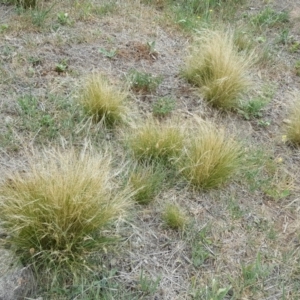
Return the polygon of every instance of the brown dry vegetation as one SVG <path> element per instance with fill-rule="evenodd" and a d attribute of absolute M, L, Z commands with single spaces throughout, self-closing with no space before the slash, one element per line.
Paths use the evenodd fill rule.
<path fill-rule="evenodd" d="M 286 143 L 285 124 L 290 124 L 291 93 L 300 90 L 300 77 L 294 72 L 300 53 L 300 0 L 272 1 L 251 0 L 239 1 L 209 1 L 217 4 L 208 10 L 196 5 L 200 1 L 185 1 L 193 6 L 193 14 L 177 7 L 175 1 L 154 1 L 125 0 L 39 1 L 38 8 L 24 10 L 1 0 L 0 5 L 0 184 L 6 184 L 6 175 L 16 170 L 26 173 L 28 149 L 57 148 L 74 148 L 81 150 L 90 144 L 101 152 L 108 149 L 112 156 L 112 164 L 118 175 L 116 180 L 125 185 L 129 174 L 117 173 L 135 160 L 126 146 L 126 132 L 133 134 L 141 120 L 149 120 L 154 102 L 159 98 L 169 96 L 177 101 L 173 113 L 176 124 L 189 131 L 184 136 L 190 136 L 189 126 L 195 127 L 195 117 L 214 122 L 216 126 L 234 135 L 243 149 L 242 165 L 230 182 L 217 188 L 204 191 L 190 187 L 170 163 L 163 186 L 148 206 L 137 206 L 126 222 L 119 222 L 109 229 L 121 238 L 117 244 L 105 247 L 90 258 L 92 272 L 76 282 L 65 280 L 63 288 L 51 287 L 41 279 L 39 287 L 31 296 L 46 299 L 234 299 L 300 299 L 300 253 L 299 249 L 300 229 L 299 203 L 300 193 L 300 148 Z M 240 96 L 241 105 L 229 112 L 220 111 L 205 101 L 196 91 L 196 87 L 186 81 L 181 75 L 189 48 L 197 38 L 197 29 L 204 28 L 221 30 L 228 28 L 236 32 L 236 47 L 245 54 L 256 53 L 256 60 L 249 72 L 253 85 L 247 95 Z M 127 122 L 111 128 L 92 121 L 78 103 L 84 80 L 93 72 L 104 74 L 114 86 L 128 87 L 129 93 Z M 142 94 L 129 89 L 132 69 L 162 77 L 162 82 L 156 89 Z M 173 231 L 163 219 L 163 211 L 168 203 L 176 203 L 185 213 L 186 223 L 182 230 Z"/>

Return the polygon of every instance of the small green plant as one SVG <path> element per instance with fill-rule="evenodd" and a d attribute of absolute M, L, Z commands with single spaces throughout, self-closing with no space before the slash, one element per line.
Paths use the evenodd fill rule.
<path fill-rule="evenodd" d="M 153 76 L 152 74 L 148 73 L 140 72 L 135 70 L 131 70 L 128 76 L 130 83 L 131 89 L 136 92 L 143 92 L 141 93 L 150 92 L 154 92 L 162 81 L 162 77 L 160 76 Z"/>
<path fill-rule="evenodd" d="M 260 118 L 263 116 L 262 111 L 267 104 L 268 102 L 265 98 L 261 97 L 256 97 L 258 98 L 254 98 L 245 103 L 241 104 L 239 111 L 247 121 L 253 118 Z"/>
<path fill-rule="evenodd" d="M 162 217 L 166 225 L 171 228 L 176 230 L 180 230 L 184 228 L 187 223 L 187 217 L 185 213 L 181 207 L 176 204 L 171 204 L 171 203 L 167 205 L 166 206 L 162 215 Z"/>
<path fill-rule="evenodd" d="M 248 69 L 250 65 L 250 59 L 254 60 L 252 55 L 244 56 L 243 52 L 239 52 L 234 45 L 234 35 L 230 32 L 226 32 L 206 30 L 202 32 L 197 43 L 193 46 L 187 59 L 183 71 L 183 76 L 190 82 L 197 86 L 201 95 L 210 103 L 215 106 L 225 109 L 237 108 L 240 94 L 246 91 L 251 86 L 251 82 L 248 76 Z"/>
<path fill-rule="evenodd" d="M 1 24 L 0 27 L 0 33 L 2 33 L 6 31 L 9 27 L 9 25 L 7 24 Z"/>
<path fill-rule="evenodd" d="M 91 115 L 96 122 L 103 121 L 107 126 L 112 126 L 124 120 L 126 113 L 127 109 L 125 101 L 127 97 L 127 93 L 118 89 L 109 83 L 107 79 L 101 74 L 94 73 L 87 77 L 84 84 L 80 99 L 80 102 L 88 114 Z"/>
<path fill-rule="evenodd" d="M 285 23 L 289 22 L 289 16 L 287 11 L 284 11 L 278 12 L 267 6 L 267 7 L 252 18 L 252 22 L 255 26 L 264 27 L 273 27 L 281 25 Z"/>
<path fill-rule="evenodd" d="M 294 53 L 298 51 L 299 49 L 300 51 L 300 42 L 296 41 L 294 42 L 293 42 L 289 49 L 290 52 Z"/>
<path fill-rule="evenodd" d="M 182 155 L 177 162 L 180 172 L 194 187 L 202 189 L 208 189 L 216 187 L 226 182 L 238 169 L 241 165 L 242 150 L 240 145 L 230 137 L 225 134 L 224 130 L 219 130 L 211 123 L 200 121 L 199 126 L 196 131 L 192 133 L 190 138 L 184 150 Z"/>
<path fill-rule="evenodd" d="M 293 144 L 298 145 L 300 145 L 300 98 L 300 94 L 299 93 L 295 93 L 293 97 L 293 102 L 290 107 L 289 117 L 289 121 L 285 127 L 286 135 L 286 139 Z"/>
<path fill-rule="evenodd" d="M 173 159 L 179 155 L 182 150 L 184 143 L 184 138 L 182 130 L 175 122 L 174 120 L 169 120 L 171 121 L 165 123 L 161 123 L 149 117 L 144 123 L 133 129 L 128 139 L 128 144 L 135 157 L 140 160 L 155 160 L 165 162 L 169 162 Z"/>
<path fill-rule="evenodd" d="M 70 25 L 71 23 L 71 19 L 70 21 L 69 14 L 67 13 L 59 12 L 57 15 L 57 20 L 60 25 Z"/>
<path fill-rule="evenodd" d="M 157 117 L 162 117 L 162 118 L 167 116 L 174 110 L 175 106 L 176 103 L 174 99 L 169 97 L 164 97 L 160 98 L 153 103 L 152 108 L 153 115 Z"/>
<path fill-rule="evenodd" d="M 213 300 L 222 300 L 227 298 L 226 294 L 227 296 L 232 287 L 230 286 L 225 287 L 221 287 L 220 283 L 215 279 L 213 278 L 210 284 L 205 286 L 204 288 L 200 288 L 198 287 L 194 289 L 191 294 L 193 297 L 193 299 Z"/>
<path fill-rule="evenodd" d="M 101 53 L 106 57 L 111 58 L 111 59 L 115 57 L 117 53 L 117 50 L 114 50 L 108 51 L 103 48 L 100 48 L 99 51 Z"/>
<path fill-rule="evenodd" d="M 160 165 L 156 165 L 146 164 L 136 166 L 130 175 L 129 180 L 129 184 L 135 192 L 134 199 L 137 203 L 142 204 L 147 204 L 151 202 L 160 190 L 163 183 L 165 177 L 165 173 Z"/>
<path fill-rule="evenodd" d="M 68 68 L 68 60 L 66 59 L 61 59 L 59 63 L 57 65 L 56 63 L 55 70 L 57 73 L 61 73 L 66 72 L 66 71 Z"/>
<path fill-rule="evenodd" d="M 112 170 L 110 156 L 87 151 L 78 154 L 73 150 L 62 152 L 55 150 L 48 150 L 29 158 L 29 164 L 26 172 L 20 171 L 8 176 L 7 180 L 0 185 L 0 217 L 3 225 L 8 231 L 11 237 L 9 241 L 13 247 L 22 258 L 25 264 L 31 263 L 39 270 L 53 271 L 53 281 L 70 281 L 87 269 L 86 256 L 96 250 L 100 250 L 104 244 L 109 242 L 109 237 L 104 234 L 102 230 L 115 220 L 122 216 L 131 205 L 131 190 L 127 187 L 119 189 L 116 182 L 116 176 Z"/>

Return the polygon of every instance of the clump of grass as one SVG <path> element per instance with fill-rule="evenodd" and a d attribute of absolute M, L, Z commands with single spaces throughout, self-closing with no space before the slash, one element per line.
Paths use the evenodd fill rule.
<path fill-rule="evenodd" d="M 154 76 L 150 73 L 140 72 L 136 70 L 131 70 L 128 76 L 128 78 L 130 82 L 131 89 L 136 92 L 142 92 L 140 93 L 150 92 L 154 92 L 162 81 L 162 77 L 160 76 Z"/>
<path fill-rule="evenodd" d="M 199 128 L 194 132 L 187 145 L 182 155 L 177 163 L 180 169 L 180 173 L 193 185 L 197 188 L 208 189 L 216 187 L 228 180 L 228 178 L 234 174 L 241 164 L 241 155 L 242 153 L 240 145 L 230 137 L 225 134 L 224 130 L 217 129 L 213 124 L 204 121 L 199 124 Z"/>
<path fill-rule="evenodd" d="M 144 123 L 133 129 L 128 139 L 128 144 L 135 157 L 140 160 L 156 160 L 166 162 L 175 157 L 178 156 L 181 151 L 184 144 L 184 138 L 182 130 L 175 122 L 174 120 L 170 120 L 167 122 L 160 122 L 149 117 Z"/>
<path fill-rule="evenodd" d="M 70 280 L 84 270 L 87 270 L 85 259 L 88 254 L 100 249 L 107 241 L 108 235 L 103 233 L 103 229 L 116 219 L 122 217 L 131 204 L 129 188 L 118 189 L 114 181 L 115 176 L 111 169 L 109 156 L 86 152 L 78 154 L 73 150 L 62 152 L 56 150 L 45 152 L 41 155 L 36 154 L 34 158 L 30 159 L 28 169 L 25 173 L 21 171 L 12 174 L 0 187 L 0 217 L 2 224 L 8 231 L 11 237 L 9 241 L 25 263 L 32 263 L 39 270 L 53 270 L 57 276 L 52 280 L 62 278 Z M 60 273 L 69 273 L 67 277 L 58 277 Z"/>
<path fill-rule="evenodd" d="M 167 205 L 166 204 L 162 217 L 167 226 L 168 226 L 173 229 L 177 230 L 179 229 L 183 229 L 184 227 L 187 223 L 187 217 L 183 209 L 176 204 L 171 204 L 171 203 Z"/>
<path fill-rule="evenodd" d="M 151 202 L 160 190 L 164 179 L 166 175 L 161 166 L 157 165 L 145 164 L 143 165 L 138 165 L 133 171 L 130 175 L 129 179 L 129 183 L 132 188 L 135 192 L 134 197 L 133 197 L 136 202 L 140 204 L 147 204 Z"/>
<path fill-rule="evenodd" d="M 251 81 L 248 76 L 248 69 L 250 66 L 250 58 L 253 59 L 252 54 L 246 58 L 243 54 L 243 52 L 239 52 L 234 43 L 234 37 L 231 32 L 227 32 L 206 30 L 201 32 L 201 36 L 196 44 L 192 48 L 190 54 L 186 60 L 182 75 L 189 81 L 197 86 L 201 95 L 214 106 L 224 109 L 228 109 L 237 108 L 239 101 L 239 96 L 251 86 Z"/>
<path fill-rule="evenodd" d="M 300 145 L 300 95 L 298 92 L 294 97 L 294 101 L 290 108 L 289 122 L 286 126 L 286 139 L 291 143 L 296 145 Z"/>
<path fill-rule="evenodd" d="M 83 106 L 86 112 L 93 117 L 96 122 L 103 121 L 105 125 L 111 126 L 124 120 L 127 111 L 126 106 L 126 101 L 127 94 L 109 83 L 107 79 L 101 74 L 94 73 L 87 78 L 83 88 L 82 93 L 80 98 L 80 102 Z"/>

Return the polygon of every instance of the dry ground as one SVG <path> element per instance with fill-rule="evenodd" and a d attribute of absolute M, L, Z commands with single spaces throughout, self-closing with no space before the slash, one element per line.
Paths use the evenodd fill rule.
<path fill-rule="evenodd" d="M 55 4 L 40 26 L 32 24 L 32 15 L 28 12 L 17 13 L 15 6 L 0 3 L 0 180 L 4 178 L 4 172 L 25 167 L 26 154 L 31 148 L 48 147 L 54 145 L 82 147 L 88 139 L 97 148 L 112 146 L 116 156 L 123 155 L 117 133 L 89 123 L 83 118 L 82 113 L 75 101 L 84 77 L 95 70 L 107 75 L 116 84 L 126 84 L 126 76 L 131 69 L 147 72 L 164 77 L 157 91 L 147 94 L 131 93 L 130 104 L 134 115 L 143 115 L 151 113 L 152 103 L 161 96 L 172 96 L 176 101 L 175 115 L 184 123 L 197 115 L 215 122 L 233 132 L 244 144 L 250 156 L 256 153 L 255 168 L 248 171 L 248 181 L 242 174 L 222 189 L 205 192 L 194 191 L 179 182 L 172 188 L 165 187 L 150 206 L 136 207 L 136 213 L 124 224 L 116 228 L 123 239 L 113 254 L 104 254 L 103 264 L 96 267 L 100 279 L 94 282 L 95 286 L 113 296 L 104 299 L 300 299 L 299 205 L 300 161 L 300 149 L 290 147 L 282 140 L 284 123 L 288 118 L 288 106 L 291 100 L 291 92 L 300 88 L 300 77 L 295 74 L 295 64 L 300 58 L 300 50 L 288 51 L 292 45 L 288 39 L 300 42 L 300 1 L 268 1 L 277 12 L 288 10 L 290 21 L 287 25 L 287 41 L 279 42 L 284 38 L 282 28 L 272 28 L 251 33 L 253 41 L 257 41 L 258 52 L 263 53 L 260 62 L 253 67 L 251 74 L 255 82 L 255 89 L 247 96 L 256 97 L 266 91 L 270 100 L 259 119 L 246 120 L 239 113 L 221 113 L 212 108 L 194 93 L 194 88 L 180 77 L 180 70 L 194 33 L 184 30 L 159 8 L 142 4 L 138 1 L 120 1 L 100 3 L 95 0 L 94 7 L 88 5 L 91 1 L 67 1 Z M 161 212 L 166 202 L 175 202 L 183 206 L 192 222 L 182 233 L 167 228 L 162 221 Z M 251 0 L 242 6 L 232 27 L 245 28 L 251 16 L 260 12 L 266 5 L 266 1 Z M 66 296 L 57 292 L 40 293 L 47 299 L 96 299 L 91 296 L 81 296 L 76 290 Z M 69 24 L 61 25 L 57 19 L 57 13 L 68 13 Z M 156 55 L 150 55 L 144 45 L 155 40 Z M 230 288 L 225 298 L 218 297 L 219 288 Z M 57 72 L 57 64 L 65 64 L 65 71 Z M 100 48 L 113 53 L 111 58 L 104 55 Z M 21 109 L 19 99 L 25 100 L 25 108 Z M 31 98 L 38 99 L 32 106 Z M 87 289 L 94 289 L 92 284 Z"/>

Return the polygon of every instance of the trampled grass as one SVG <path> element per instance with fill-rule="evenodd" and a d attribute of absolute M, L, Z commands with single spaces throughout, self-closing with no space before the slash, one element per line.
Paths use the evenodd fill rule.
<path fill-rule="evenodd" d="M 127 108 L 126 102 L 127 94 L 109 83 L 107 79 L 102 74 L 93 73 L 87 78 L 81 93 L 80 102 L 88 114 L 91 115 L 96 122 L 102 121 L 106 126 L 112 126 L 124 120 L 126 114 Z"/>
<path fill-rule="evenodd" d="M 102 230 L 113 221 L 123 216 L 131 204 L 130 198 L 131 192 L 127 189 L 119 190 L 115 183 L 114 176 L 110 164 L 110 158 L 107 154 L 103 155 L 95 153 L 85 153 L 77 154 L 74 150 L 63 152 L 56 151 L 46 151 L 30 159 L 28 171 L 24 173 L 20 171 L 9 176 L 0 189 L 0 216 L 4 226 L 11 236 L 10 242 L 25 263 L 32 263 L 39 269 L 53 269 L 57 273 L 66 274 L 70 272 L 69 277 L 78 275 L 85 268 L 85 257 L 94 251 L 100 250 L 106 238 Z"/>
<path fill-rule="evenodd" d="M 251 56 L 247 57 L 237 50 L 234 44 L 234 36 L 232 32 L 215 31 L 207 30 L 199 32 L 199 38 L 190 51 L 190 55 L 187 57 L 183 71 L 184 77 L 190 82 L 197 86 L 201 95 L 210 103 L 214 106 L 224 109 L 231 109 L 237 107 L 240 95 L 248 89 L 251 85 L 251 81 L 248 74 Z"/>
<path fill-rule="evenodd" d="M 199 128 L 194 132 L 192 134 L 180 158 L 177 163 L 180 171 L 185 178 L 193 185 L 197 188 L 208 189 L 219 186 L 221 184 L 227 181 L 229 177 L 233 175 L 235 171 L 239 168 L 241 161 L 242 150 L 240 145 L 231 137 L 227 136 L 224 130 L 218 129 L 212 124 L 204 121 L 199 124 Z"/>

